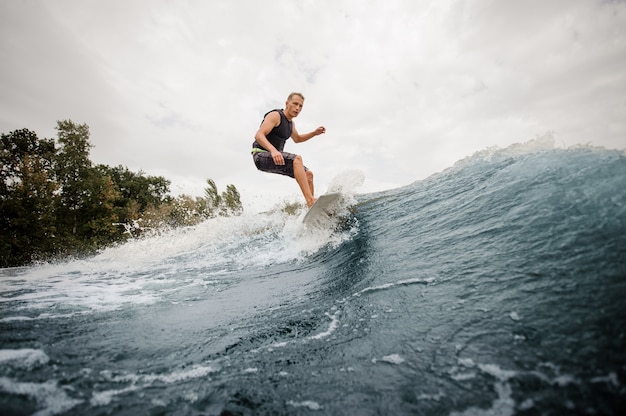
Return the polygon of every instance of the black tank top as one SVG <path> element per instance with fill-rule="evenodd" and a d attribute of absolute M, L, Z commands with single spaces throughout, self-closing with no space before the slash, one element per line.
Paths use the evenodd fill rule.
<path fill-rule="evenodd" d="M 280 124 L 272 129 L 268 135 L 266 136 L 268 140 L 278 151 L 282 152 L 286 141 L 291 137 L 292 131 L 292 122 L 287 119 L 282 110 L 277 109 L 267 112 L 264 116 L 264 118 L 273 111 L 278 111 L 281 119 Z M 258 148 L 264 150 L 268 150 L 264 148 L 255 140 L 252 146 L 254 148 Z"/>

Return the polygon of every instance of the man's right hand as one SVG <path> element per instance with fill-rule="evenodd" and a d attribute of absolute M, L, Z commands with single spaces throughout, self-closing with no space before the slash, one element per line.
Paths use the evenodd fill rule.
<path fill-rule="evenodd" d="M 270 152 L 273 160 L 276 165 L 285 165 L 285 162 L 283 156 L 280 151 L 274 150 Z"/>

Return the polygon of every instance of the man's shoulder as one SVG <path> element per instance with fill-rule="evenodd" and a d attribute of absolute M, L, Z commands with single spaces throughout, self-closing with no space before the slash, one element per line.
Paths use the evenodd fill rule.
<path fill-rule="evenodd" d="M 264 121 L 265 120 L 273 121 L 275 125 L 276 126 L 280 125 L 284 116 L 282 112 L 282 110 L 276 109 L 277 110 L 272 110 L 266 113 L 264 117 Z"/>
<path fill-rule="evenodd" d="M 277 117 L 275 116 L 281 117 L 283 114 L 283 110 L 281 109 L 274 109 L 265 113 L 264 118 L 268 116 L 270 116 Z"/>

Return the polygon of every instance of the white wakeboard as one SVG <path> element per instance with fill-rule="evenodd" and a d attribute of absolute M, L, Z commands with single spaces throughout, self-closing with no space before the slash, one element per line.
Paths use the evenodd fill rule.
<path fill-rule="evenodd" d="M 303 222 L 306 226 L 314 226 L 331 217 L 340 204 L 342 199 L 342 193 L 328 193 L 320 196 L 304 217 Z"/>

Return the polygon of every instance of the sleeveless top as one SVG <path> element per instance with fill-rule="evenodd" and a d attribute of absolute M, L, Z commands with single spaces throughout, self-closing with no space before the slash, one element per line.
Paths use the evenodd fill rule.
<path fill-rule="evenodd" d="M 286 140 L 290 138 L 292 133 L 292 122 L 287 119 L 282 110 L 277 109 L 267 112 L 264 116 L 264 118 L 273 111 L 278 111 L 280 115 L 281 120 L 279 125 L 273 128 L 266 136 L 269 142 L 280 152 L 282 152 L 285 144 Z M 268 150 L 264 148 L 255 140 L 253 143 L 252 147 L 255 148 L 267 151 Z"/>

